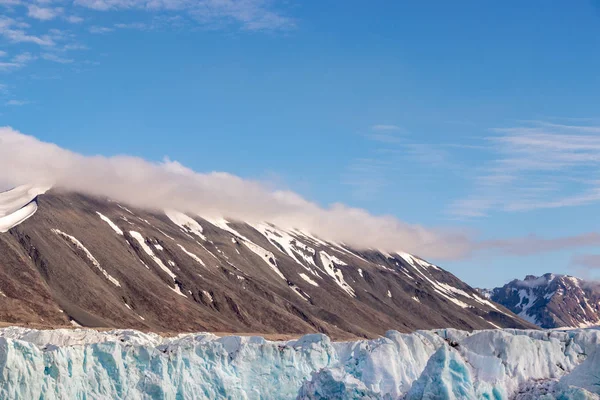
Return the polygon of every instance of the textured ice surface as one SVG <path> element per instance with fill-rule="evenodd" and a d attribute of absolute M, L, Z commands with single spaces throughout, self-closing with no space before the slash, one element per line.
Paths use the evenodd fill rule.
<path fill-rule="evenodd" d="M 128 330 L 102 332 L 86 329 L 39 331 L 22 328 L 0 328 L 0 399 L 341 399 L 599 399 L 600 390 L 600 330 L 550 331 L 489 330 L 470 333 L 456 330 L 420 331 L 409 335 L 391 331 L 382 338 L 349 342 L 332 342 L 325 335 L 313 334 L 288 342 L 271 342 L 259 337 L 218 337 L 211 334 L 188 334 L 170 338 Z"/>

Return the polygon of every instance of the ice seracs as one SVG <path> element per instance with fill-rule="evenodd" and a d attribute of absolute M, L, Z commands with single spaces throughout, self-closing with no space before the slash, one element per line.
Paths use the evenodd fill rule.
<path fill-rule="evenodd" d="M 86 329 L 36 331 L 25 328 L 0 328 L 0 376 L 10 377 L 0 382 L 0 398 L 36 399 L 40 398 L 181 399 L 377 399 L 462 399 L 468 400 L 491 399 L 597 399 L 600 392 L 597 373 L 600 360 L 600 330 L 553 331 L 495 330 L 469 332 L 449 329 L 422 331 L 406 334 L 390 331 L 378 339 L 336 342 L 321 334 L 306 335 L 295 340 L 272 342 L 259 337 L 230 336 L 221 338 L 209 333 L 189 334 L 167 337 L 130 330 L 97 331 Z M 211 301 L 209 292 L 202 292 Z"/>

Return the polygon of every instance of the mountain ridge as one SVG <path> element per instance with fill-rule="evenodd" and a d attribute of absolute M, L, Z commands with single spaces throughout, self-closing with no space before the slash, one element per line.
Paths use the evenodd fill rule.
<path fill-rule="evenodd" d="M 547 273 L 541 276 L 527 275 L 524 280 L 516 279 L 503 286 L 482 292 L 487 294 L 490 299 L 505 306 L 516 314 L 532 323 L 546 329 L 559 328 L 581 328 L 600 325 L 600 284 L 590 282 L 568 275 Z"/>
<path fill-rule="evenodd" d="M 76 193 L 53 190 L 35 197 L 39 208 L 29 218 L 0 236 L 0 320 L 18 324 L 81 325 L 91 327 L 127 327 L 159 331 L 199 331 L 278 333 L 301 333 L 320 332 L 341 338 L 350 336 L 373 337 L 392 329 L 406 332 L 424 328 L 447 327 L 482 329 L 500 327 L 533 327 L 507 310 L 478 295 L 476 291 L 445 270 L 409 254 L 393 254 L 372 250 L 358 250 L 323 240 L 305 232 L 281 229 L 269 224 L 249 224 L 210 218 L 195 217 L 174 211 L 161 212 L 142 210 L 105 199 Z"/>

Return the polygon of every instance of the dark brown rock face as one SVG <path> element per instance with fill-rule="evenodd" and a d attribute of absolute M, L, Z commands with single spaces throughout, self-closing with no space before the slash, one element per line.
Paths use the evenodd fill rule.
<path fill-rule="evenodd" d="M 500 327 L 532 327 L 505 308 L 488 300 L 447 271 L 408 254 L 389 254 L 374 250 L 362 251 L 323 241 L 308 234 L 293 230 L 282 230 L 268 224 L 247 224 L 240 222 L 211 221 L 174 212 L 151 212 L 84 195 L 52 191 L 38 198 L 39 208 L 33 216 L 0 236 L 0 321 L 15 324 L 32 324 L 54 326 L 74 324 L 93 327 L 122 327 L 159 331 L 193 331 L 283 333 L 323 332 L 336 337 L 377 336 L 392 328 L 401 331 L 446 327 L 473 329 Z"/>
<path fill-rule="evenodd" d="M 599 283 L 587 282 L 581 279 L 566 275 L 546 274 L 540 277 L 528 276 L 523 280 L 514 280 L 502 287 L 488 291 L 490 299 L 503 305 L 521 317 L 543 328 L 559 328 L 563 327 L 572 328 L 600 325 L 600 287 Z"/>

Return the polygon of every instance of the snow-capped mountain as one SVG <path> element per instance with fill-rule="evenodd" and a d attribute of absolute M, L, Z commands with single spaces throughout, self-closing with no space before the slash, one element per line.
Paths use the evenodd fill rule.
<path fill-rule="evenodd" d="M 487 292 L 490 299 L 503 305 L 521 317 L 543 328 L 579 328 L 600 325 L 600 284 L 586 281 L 572 276 L 551 274 L 549 273 L 539 277 L 529 275 L 523 280 L 514 280 L 502 287 L 496 288 Z"/>
<path fill-rule="evenodd" d="M 281 333 L 323 332 L 335 337 L 371 337 L 392 329 L 403 331 L 443 327 L 474 329 L 505 327 L 533 327 L 505 308 L 490 301 L 448 272 L 417 257 L 404 253 L 391 254 L 375 250 L 359 250 L 320 239 L 307 232 L 278 228 L 267 223 L 248 223 L 187 215 L 177 211 L 146 211 L 104 199 L 77 194 L 52 191 L 39 195 L 44 189 L 28 187 L 0 194 L 0 240 L 0 321 L 35 326 L 81 325 L 91 327 L 123 327 L 157 331 L 199 331 Z"/>

